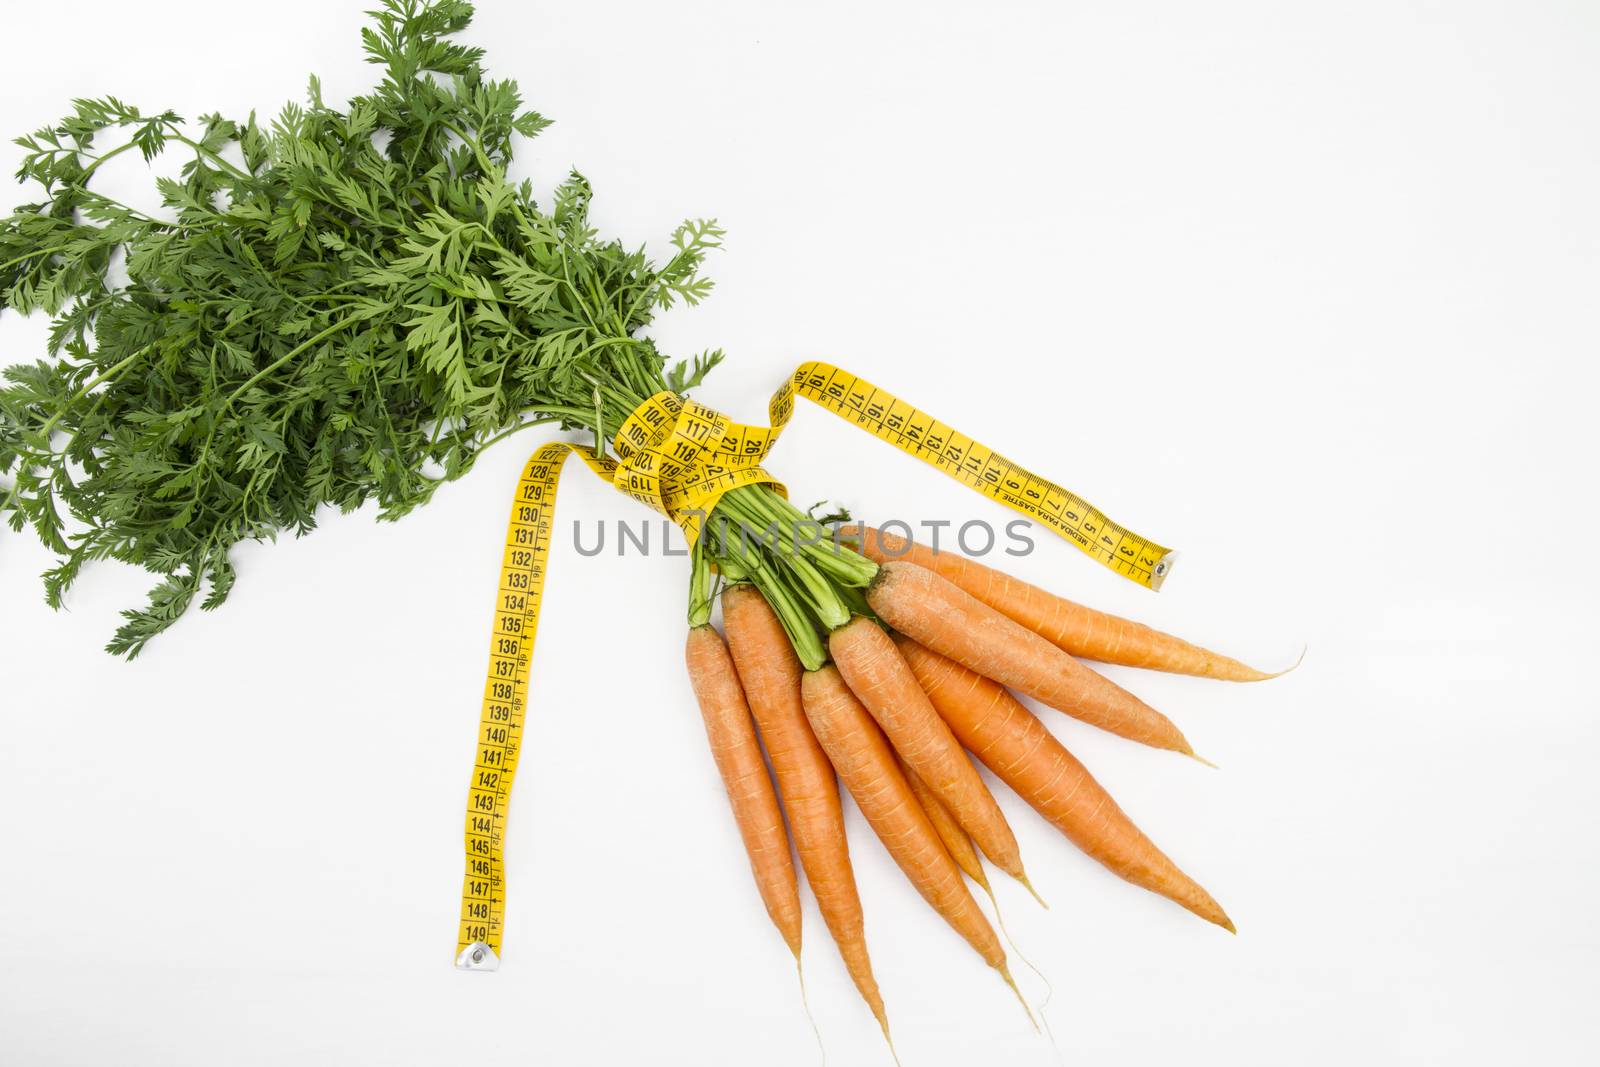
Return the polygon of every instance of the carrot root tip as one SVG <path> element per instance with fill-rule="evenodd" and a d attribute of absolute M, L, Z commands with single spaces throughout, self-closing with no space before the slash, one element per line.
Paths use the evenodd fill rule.
<path fill-rule="evenodd" d="M 803 1009 L 816 1041 L 824 1067 L 827 1061 L 826 1049 L 821 1036 L 820 1029 L 810 1009 L 808 999 L 801 960 L 799 952 L 795 949 L 795 955 L 798 983 Z"/>
<path fill-rule="evenodd" d="M 1252 668 L 1248 668 L 1250 676 L 1228 679 L 1247 683 L 1270 680 L 1282 677 L 1294 671 L 1303 663 L 1309 648 L 1308 644 L 1303 644 L 1300 652 L 1296 659 L 1290 666 L 1274 672 L 1265 672 Z"/>
<path fill-rule="evenodd" d="M 1017 876 L 1017 880 L 1033 897 L 1040 906 L 1049 911 L 1050 905 L 1042 897 L 1032 885 L 1031 882 L 1025 874 L 1021 874 Z"/>
<path fill-rule="evenodd" d="M 1036 1033 L 1041 1032 L 1037 1021 L 1026 999 L 1012 976 L 1006 963 L 1002 962 L 996 969 L 1018 999 Z"/>
<path fill-rule="evenodd" d="M 897 1067 L 901 1067 L 901 1062 L 891 1036 L 886 1016 L 879 1016 L 878 1021 L 893 1060 Z"/>
<path fill-rule="evenodd" d="M 1303 644 L 1301 652 L 1294 663 L 1288 667 L 1280 671 L 1267 675 L 1266 679 L 1281 677 L 1294 671 L 1303 663 L 1309 648 L 1308 644 Z"/>
<path fill-rule="evenodd" d="M 1047 1037 L 1056 1053 L 1057 1061 L 1063 1063 L 1059 1047 L 1048 1019 L 1047 1010 L 1053 996 L 1053 985 L 1039 968 L 1019 949 L 1005 925 L 996 897 L 991 889 L 988 894 L 1001 932 L 1012 951 L 1044 985 L 1046 993 L 1039 1010 L 1035 1026 L 1036 1032 L 1042 1023 L 1043 1032 Z"/>
<path fill-rule="evenodd" d="M 1220 767 L 1215 763 L 1193 752 L 1186 753 L 1192 759 L 1214 770 L 1220 770 Z"/>

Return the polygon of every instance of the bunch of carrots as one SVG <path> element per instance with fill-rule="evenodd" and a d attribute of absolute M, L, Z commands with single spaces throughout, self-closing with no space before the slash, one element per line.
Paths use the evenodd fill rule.
<path fill-rule="evenodd" d="M 1139 830 L 1091 774 L 1011 692 L 1017 692 L 1121 737 L 1195 756 L 1184 736 L 1166 716 L 1080 662 L 1085 659 L 1232 681 L 1258 681 L 1273 676 L 1138 623 L 1079 605 L 966 558 L 933 550 L 865 526 L 840 531 L 879 567 L 865 594 L 871 615 L 857 615 L 826 637 L 831 663 L 806 671 L 769 603 L 754 586 L 739 581 L 720 593 L 726 640 L 708 623 L 690 628 L 686 652 L 689 676 L 765 908 L 799 963 L 802 914 L 790 843 L 852 979 L 888 1039 L 887 1014 L 872 970 L 837 786 L 842 781 L 876 835 L 927 903 L 1015 990 L 1002 945 L 962 878 L 990 889 L 978 853 L 1032 891 L 1014 835 L 969 752 L 1088 855 L 1128 882 L 1159 894 L 1232 933 L 1235 926 L 1219 904 Z"/>
<path fill-rule="evenodd" d="M 798 959 L 801 931 L 793 847 L 850 974 L 887 1035 L 887 1017 L 872 972 L 837 789 L 840 780 L 917 891 L 1014 987 L 1001 945 L 962 877 L 988 888 L 979 854 L 1027 885 L 1018 843 L 968 752 L 1110 871 L 1232 931 L 1225 911 L 1136 828 L 1083 766 L 1011 695 L 1013 690 L 1122 737 L 1193 756 L 1189 743 L 1168 718 L 1079 662 L 1080 658 L 1241 681 L 1268 676 L 1163 633 L 1071 603 L 981 566 L 857 526 L 843 531 L 861 550 L 798 544 L 819 522 L 790 505 L 775 486 L 748 478 L 715 497 L 710 445 L 684 434 L 685 455 L 657 454 L 643 415 L 673 412 L 722 358 L 720 350 L 672 363 L 646 332 L 657 310 L 702 299 L 712 287 L 700 268 L 723 234 L 714 220 L 688 220 L 672 234 L 673 255 L 659 265 L 591 225 L 591 184 L 575 171 L 541 208 L 529 182 L 513 179 L 515 137 L 533 138 L 549 121 L 523 105 L 515 82 L 489 79 L 481 49 L 454 40 L 472 20 L 467 0 L 379 0 L 361 44 L 383 77 L 339 111 L 311 78 L 306 105 L 287 105 L 274 123 L 207 113 L 195 127 L 170 111 L 142 111 L 114 97 L 75 100 L 69 116 L 26 137 L 19 177 L 42 192 L 0 220 L 0 308 L 52 317 L 47 359 L 6 369 L 0 401 L 0 522 L 34 530 L 59 561 L 45 576 L 46 600 L 58 608 L 85 564 L 111 558 L 158 573 L 148 604 L 126 612 L 109 650 L 132 658 L 194 606 L 219 608 L 238 577 L 230 553 L 240 543 L 309 532 L 330 506 L 348 512 L 374 500 L 391 519 L 428 504 L 441 484 L 468 472 L 484 450 L 529 426 L 554 423 L 593 436 L 595 469 L 633 457 L 641 484 L 612 483 L 690 526 L 662 488 L 669 480 L 714 500 L 706 531 L 737 524 L 776 531 L 772 546 L 693 536 L 688 670 L 764 903 Z M 166 148 L 183 153 L 180 179 L 157 178 L 158 217 L 90 187 L 103 164 L 135 148 L 148 161 Z M 709 625 L 712 568 L 721 576 L 726 641 Z M 707 409 L 687 422 L 720 448 L 719 416 Z"/>

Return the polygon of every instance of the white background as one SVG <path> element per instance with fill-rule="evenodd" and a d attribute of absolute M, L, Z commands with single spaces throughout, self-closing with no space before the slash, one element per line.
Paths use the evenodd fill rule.
<path fill-rule="evenodd" d="M 522 155 L 541 189 L 578 163 L 597 186 L 596 219 L 627 242 L 658 241 L 681 216 L 715 213 L 731 231 L 710 303 L 664 316 L 655 333 L 669 352 L 730 349 L 701 398 L 748 420 L 797 361 L 822 355 L 859 370 L 1184 552 L 1167 589 L 1153 596 L 1044 537 L 1018 574 L 1271 667 L 1311 651 L 1297 674 L 1251 687 L 1109 670 L 1175 719 L 1220 771 L 1113 739 L 1046 710 L 1046 720 L 1154 838 L 1223 902 L 1240 926 L 1235 939 L 1108 875 L 997 786 L 1050 912 L 999 886 L 1011 932 L 1057 990 L 1047 1014 L 1069 1064 L 1574 1063 L 1597 1043 L 1597 863 L 1593 417 L 1600 275 L 1600 11 L 1580 2 L 1274 4 L 636 4 L 612 2 L 486 5 L 468 36 L 558 124 Z M 476 1057 L 549 1064 L 816 1064 L 789 957 L 758 903 L 682 671 L 683 560 L 556 557 L 510 834 L 508 942 L 497 976 L 454 972 L 461 823 L 504 514 L 534 430 L 398 526 L 337 517 L 304 541 L 240 548 L 238 591 L 216 616 L 187 620 L 129 666 L 98 649 L 150 577 L 108 564 L 86 574 L 65 614 L 40 602 L 41 547 L 7 532 L 0 561 L 0 1064 L 436 1064 Z M 332 101 L 365 88 L 357 3 L 50 2 L 8 6 L 0 128 L 15 134 L 57 118 L 70 96 L 111 92 L 151 109 L 272 111 L 318 72 Z M 906 1065 L 1055 1062 L 1003 986 L 915 896 L 852 808 L 849 823 L 875 963 Z M 803 407 L 773 461 L 802 503 L 830 496 L 873 518 L 1011 517 L 818 410 Z M 886 1064 L 887 1054 L 808 901 L 805 962 L 812 1006 L 834 1064 Z M 643 515 L 575 468 L 563 489 L 562 523 Z M 0 361 L 38 357 L 45 323 L 0 315 Z M 144 189 L 137 161 L 113 180 Z"/>

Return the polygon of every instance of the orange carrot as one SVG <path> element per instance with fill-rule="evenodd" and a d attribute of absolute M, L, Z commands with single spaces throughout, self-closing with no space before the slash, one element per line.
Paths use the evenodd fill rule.
<path fill-rule="evenodd" d="M 1027 884 L 1017 842 L 997 803 L 950 730 L 928 700 L 887 633 L 872 619 L 858 617 L 829 635 L 829 650 L 842 678 L 887 735 L 896 752 L 934 792 L 978 846 L 998 867 Z"/>
<path fill-rule="evenodd" d="M 1053 995 L 1053 988 L 1041 970 L 1022 954 L 1006 928 L 999 900 L 986 876 L 983 866 L 968 834 L 963 831 L 940 801 L 903 761 L 899 761 L 899 766 L 913 792 L 952 858 L 967 877 L 982 888 L 990 900 L 1000 934 L 1016 955 L 1045 985 L 1048 993 L 1039 1007 L 1037 1025 L 1042 1022 L 1053 1046 L 1056 1041 L 1044 1013 Z M 1042 906 L 1049 907 L 1034 891 L 1035 900 Z"/>
<path fill-rule="evenodd" d="M 901 760 L 897 759 L 900 769 L 917 800 L 952 858 L 965 875 L 985 890 L 989 890 L 989 883 L 971 839 L 928 786 Z"/>
<path fill-rule="evenodd" d="M 802 681 L 803 708 L 816 736 L 842 780 L 878 837 L 924 899 L 1014 988 L 1001 943 L 964 884 L 960 870 L 949 855 L 899 769 L 886 737 L 832 665 L 806 673 Z"/>
<path fill-rule="evenodd" d="M 880 564 L 899 558 L 935 572 L 980 601 L 1017 622 L 1074 656 L 1102 662 L 1229 681 L 1249 682 L 1278 677 L 1140 623 L 1083 606 L 953 552 L 940 551 L 870 527 L 856 526 L 843 528 L 843 537 L 860 540 L 862 553 Z"/>
<path fill-rule="evenodd" d="M 1143 834 L 1077 759 L 1002 686 L 900 635 L 897 644 L 931 700 L 965 746 L 1083 851 L 1124 879 L 1174 901 L 1203 918 L 1233 932 L 1234 925 L 1212 897 L 1184 873 Z"/>
<path fill-rule="evenodd" d="M 727 792 L 760 893 L 769 915 L 798 961 L 801 947 L 801 913 L 797 883 L 782 815 L 762 754 L 746 700 L 728 652 L 720 636 L 709 625 L 691 628 L 686 645 L 687 670 L 703 716 L 710 747 Z"/>
<path fill-rule="evenodd" d="M 801 865 L 850 975 L 886 1035 L 889 1031 L 885 1008 L 873 973 L 864 932 L 863 914 L 851 863 L 835 773 L 805 717 L 800 690 L 803 670 L 779 619 L 756 588 L 740 583 L 722 593 L 723 614 L 729 647 L 774 774 Z"/>
<path fill-rule="evenodd" d="M 952 858 L 967 876 L 983 889 L 990 901 L 1000 933 L 1013 952 L 1044 984 L 1047 991 L 1045 999 L 1039 1006 L 1035 1027 L 1042 1023 L 1054 1047 L 1056 1042 L 1045 1012 L 1053 996 L 1053 987 L 1040 969 L 1023 955 L 1006 928 L 999 900 L 987 878 L 981 862 L 969 836 L 963 831 L 940 801 L 904 762 L 898 763 L 919 803 L 923 808 Z M 1038 904 L 1048 908 L 1048 904 L 1029 885 Z"/>
<path fill-rule="evenodd" d="M 886 623 L 921 644 L 977 672 L 1081 720 L 1126 738 L 1193 756 L 1189 743 L 1169 719 L 1033 632 L 982 603 L 932 571 L 904 561 L 892 561 L 883 565 L 866 594 L 871 607 Z"/>

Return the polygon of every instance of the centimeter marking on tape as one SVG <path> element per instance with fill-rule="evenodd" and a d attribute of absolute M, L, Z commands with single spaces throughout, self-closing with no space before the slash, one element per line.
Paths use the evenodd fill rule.
<path fill-rule="evenodd" d="M 1156 591 L 1170 571 L 1172 551 L 1119 525 L 1079 496 L 1025 468 L 860 377 L 826 363 L 815 362 L 803 364 L 771 400 L 773 424 L 781 427 L 792 411 L 791 394 L 797 393 L 996 501 L 1047 526 L 1111 570 Z"/>
<path fill-rule="evenodd" d="M 505 898 L 504 838 L 511 791 L 524 736 L 530 667 L 539 618 L 553 528 L 553 515 L 561 471 L 566 457 L 576 454 L 603 476 L 606 466 L 584 448 L 558 442 L 540 447 L 528 462 L 518 483 L 505 542 L 472 779 L 468 798 L 465 829 L 466 862 L 456 962 L 459 969 L 496 970 L 502 941 Z"/>
<path fill-rule="evenodd" d="M 465 970 L 497 970 L 503 943 L 505 900 L 504 840 L 509 801 L 523 740 L 531 663 L 551 542 L 556 495 L 565 458 L 573 454 L 622 492 L 677 517 L 691 541 L 720 494 L 738 485 L 770 480 L 758 465 L 793 414 L 795 395 L 802 396 L 953 477 L 983 495 L 1041 522 L 1111 569 L 1154 590 L 1170 571 L 1170 551 L 1121 527 L 1077 496 L 860 378 L 827 363 L 803 364 L 770 400 L 770 428 L 737 424 L 699 405 L 659 396 L 646 401 L 617 434 L 621 465 L 584 447 L 557 441 L 537 449 L 519 479 L 506 537 L 465 827 L 466 866 L 455 964 Z M 700 514 L 698 519 L 674 512 L 677 507 Z M 649 454 L 656 447 L 670 447 L 670 452 Z"/>

